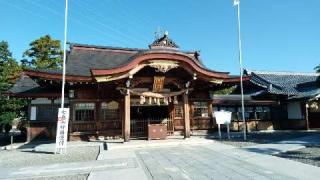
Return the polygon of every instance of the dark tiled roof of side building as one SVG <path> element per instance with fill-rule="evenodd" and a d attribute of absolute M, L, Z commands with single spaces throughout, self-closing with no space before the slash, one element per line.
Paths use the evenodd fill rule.
<path fill-rule="evenodd" d="M 16 82 L 7 92 L 8 93 L 18 94 L 24 92 L 40 87 L 40 85 L 33 80 L 28 76 L 24 75 L 21 75 L 21 76 Z"/>
<path fill-rule="evenodd" d="M 11 95 L 14 94 L 19 96 L 19 94 L 29 94 L 48 93 L 54 93 L 59 92 L 60 88 L 60 86 L 57 90 L 57 87 L 43 87 L 38 84 L 38 83 L 28 76 L 23 74 L 22 74 L 18 80 L 16 82 L 5 94 Z"/>
<path fill-rule="evenodd" d="M 281 72 L 259 71 L 250 71 L 246 70 L 245 73 L 251 75 L 251 82 L 266 89 L 269 93 L 275 94 L 279 94 L 297 96 L 301 96 L 304 94 L 313 94 L 313 92 L 317 92 L 320 88 L 318 85 L 320 82 L 320 74 L 318 73 L 308 73 L 286 72 Z M 304 87 L 300 86 L 306 83 L 313 84 L 313 86 Z"/>

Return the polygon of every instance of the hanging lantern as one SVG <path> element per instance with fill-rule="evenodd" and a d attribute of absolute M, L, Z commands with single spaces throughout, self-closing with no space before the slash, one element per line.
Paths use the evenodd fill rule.
<path fill-rule="evenodd" d="M 177 96 L 174 96 L 174 104 L 178 104 L 178 101 Z"/>
<path fill-rule="evenodd" d="M 166 105 L 170 104 L 168 102 L 168 97 L 164 97 L 164 101 L 163 99 L 165 105 Z"/>
<path fill-rule="evenodd" d="M 157 101 L 157 98 L 154 98 L 154 102 L 156 105 Z"/>
<path fill-rule="evenodd" d="M 142 106 L 143 102 L 143 96 L 140 96 L 140 103 Z"/>
<path fill-rule="evenodd" d="M 150 106 L 152 103 L 152 97 L 149 97 L 149 102 L 148 102 Z"/>
<path fill-rule="evenodd" d="M 145 96 L 142 96 L 142 99 L 144 105 L 146 101 Z"/>
<path fill-rule="evenodd" d="M 160 105 L 160 98 L 157 98 L 157 105 Z"/>

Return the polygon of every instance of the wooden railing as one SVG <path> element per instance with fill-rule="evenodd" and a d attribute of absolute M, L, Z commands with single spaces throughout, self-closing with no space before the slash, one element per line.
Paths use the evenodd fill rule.
<path fill-rule="evenodd" d="M 84 121 L 82 122 L 73 122 L 72 127 L 72 132 L 93 132 L 97 130 L 96 123 L 95 121 L 90 122 Z"/>
<path fill-rule="evenodd" d="M 120 129 L 122 128 L 122 124 L 121 120 L 110 120 L 106 121 L 100 121 L 100 127 L 101 129 L 99 130 L 109 130 Z"/>

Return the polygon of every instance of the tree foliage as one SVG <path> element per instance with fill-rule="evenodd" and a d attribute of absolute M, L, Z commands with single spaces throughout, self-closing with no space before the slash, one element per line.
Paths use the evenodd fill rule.
<path fill-rule="evenodd" d="M 214 91 L 213 94 L 214 95 L 227 95 L 233 93 L 236 89 L 238 87 L 234 86 L 232 86 L 230 87 L 225 88 L 218 90 Z"/>
<path fill-rule="evenodd" d="M 319 73 L 320 73 L 320 64 L 314 68 L 318 74 Z"/>
<path fill-rule="evenodd" d="M 10 124 L 13 119 L 18 116 L 19 113 L 21 109 L 25 104 L 26 103 L 22 100 L 14 98 L 9 98 L 3 94 L 15 83 L 15 82 L 17 78 L 18 78 L 21 71 L 21 68 L 17 62 L 12 58 L 12 54 L 9 50 L 9 46 L 7 42 L 1 40 L 0 45 L 0 124 Z"/>
<path fill-rule="evenodd" d="M 23 56 L 25 59 L 21 61 L 24 67 L 29 66 L 30 68 L 41 69 L 57 69 L 61 68 L 63 51 L 61 49 L 61 45 L 59 40 L 53 40 L 50 35 L 46 35 L 42 37 L 33 41 L 29 44 L 31 48 L 26 51 L 25 51 Z"/>

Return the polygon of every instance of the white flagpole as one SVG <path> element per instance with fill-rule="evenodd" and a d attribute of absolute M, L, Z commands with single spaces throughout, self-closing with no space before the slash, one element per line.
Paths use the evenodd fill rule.
<path fill-rule="evenodd" d="M 66 64 L 66 55 L 67 51 L 66 53 L 67 39 L 67 25 L 68 9 L 68 0 L 65 0 L 65 10 L 64 27 L 64 41 L 63 58 L 63 66 L 62 83 L 62 87 L 61 104 L 61 108 L 64 108 L 65 92 L 65 82 L 66 66 L 65 68 Z"/>
<path fill-rule="evenodd" d="M 242 50 L 241 37 L 240 20 L 240 0 L 234 0 L 234 5 L 238 6 L 237 7 L 237 11 L 238 29 L 238 41 L 239 55 L 240 73 L 240 79 L 241 97 L 242 114 L 243 124 L 243 137 L 245 141 L 247 139 L 246 134 L 246 122 L 245 117 L 244 102 L 243 85 L 243 74 L 242 57 Z"/>
<path fill-rule="evenodd" d="M 65 88 L 65 83 L 66 65 L 66 54 L 67 36 L 67 25 L 68 7 L 68 0 L 65 0 L 65 9 L 64 26 L 64 39 L 63 56 L 63 62 L 62 69 L 63 67 L 62 78 L 62 85 L 61 102 L 61 109 L 65 108 L 64 107 L 65 93 L 64 94 Z M 60 130 L 59 125 L 60 108 L 59 110 L 58 117 L 57 128 L 56 139 L 56 143 L 55 154 L 57 154 L 58 146 L 58 141 L 57 141 L 59 134 Z M 62 154 L 62 153 L 67 154 L 66 146 L 65 144 L 64 152 L 62 152 L 62 149 L 59 149 L 59 153 Z M 67 132 L 68 131 L 64 132 L 67 133 Z M 65 143 L 67 143 L 66 140 Z M 64 138 L 66 137 L 65 135 Z M 68 122 L 67 123 L 68 125 Z"/>

